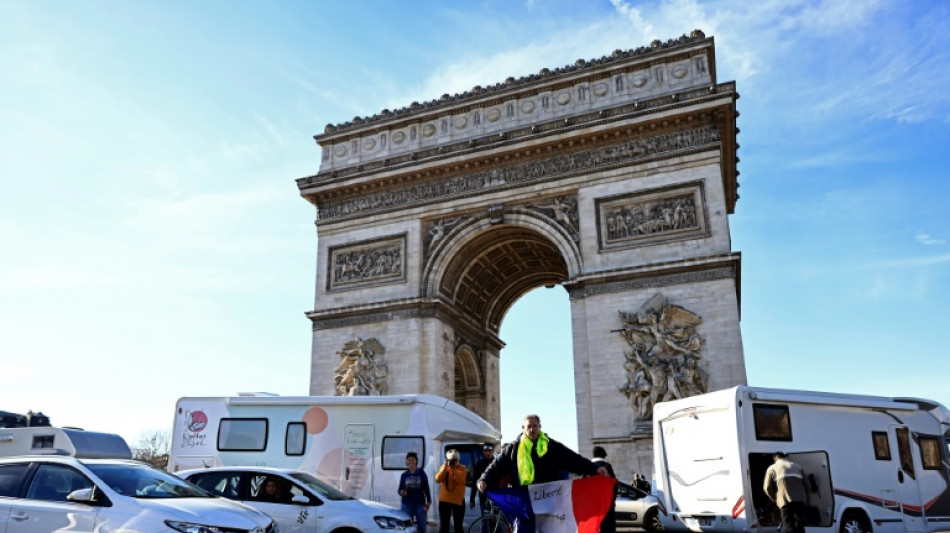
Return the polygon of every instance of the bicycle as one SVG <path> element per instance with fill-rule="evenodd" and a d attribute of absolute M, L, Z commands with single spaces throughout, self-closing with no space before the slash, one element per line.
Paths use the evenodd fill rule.
<path fill-rule="evenodd" d="M 486 498 L 487 508 L 484 514 L 471 523 L 466 533 L 512 533 L 512 528 L 507 518 L 498 506 L 492 501 L 490 497 Z"/>

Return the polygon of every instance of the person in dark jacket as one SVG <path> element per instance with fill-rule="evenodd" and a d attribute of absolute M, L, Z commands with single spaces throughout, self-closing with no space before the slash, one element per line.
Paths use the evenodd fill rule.
<path fill-rule="evenodd" d="M 483 457 L 477 461 L 473 468 L 473 479 L 477 481 L 494 459 L 494 445 L 491 443 L 485 443 L 482 449 Z M 483 516 L 486 512 L 486 497 L 484 493 L 478 492 L 477 487 L 473 486 L 470 493 L 469 502 L 470 509 L 474 509 L 476 492 L 478 496 L 480 512 Z"/>
<path fill-rule="evenodd" d="M 607 454 L 605 449 L 600 446 L 595 446 L 592 451 L 594 459 L 591 461 L 597 465 L 605 467 L 607 471 L 607 475 L 616 479 L 616 476 L 611 464 L 606 459 Z M 600 533 L 615 533 L 616 529 L 616 517 L 615 502 L 611 502 L 611 506 L 600 527 Z M 616 492 L 614 497 L 616 499 Z"/>
<path fill-rule="evenodd" d="M 541 431 L 540 417 L 535 414 L 529 414 L 523 419 L 522 434 L 512 442 L 506 444 L 478 480 L 477 487 L 482 494 L 489 488 L 500 488 L 503 480 L 507 480 L 507 485 L 514 486 L 550 482 L 564 479 L 566 472 L 582 475 L 607 475 L 607 469 L 596 465 L 587 459 L 551 438 Z"/>
<path fill-rule="evenodd" d="M 401 509 L 416 521 L 417 533 L 425 533 L 427 525 L 427 513 L 432 500 L 427 476 L 424 470 L 418 468 L 418 455 L 414 452 L 408 452 L 406 456 L 406 462 L 408 469 L 401 474 L 398 491 L 401 497 Z"/>

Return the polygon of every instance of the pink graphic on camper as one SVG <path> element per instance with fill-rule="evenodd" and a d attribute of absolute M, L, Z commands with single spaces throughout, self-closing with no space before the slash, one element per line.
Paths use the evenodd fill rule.
<path fill-rule="evenodd" d="M 185 422 L 188 429 L 189 430 L 196 433 L 203 431 L 208 423 L 208 417 L 203 411 L 198 410 L 194 411 L 186 411 L 186 418 Z"/>

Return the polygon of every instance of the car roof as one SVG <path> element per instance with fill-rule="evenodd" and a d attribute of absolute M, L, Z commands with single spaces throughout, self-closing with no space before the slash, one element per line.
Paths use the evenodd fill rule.
<path fill-rule="evenodd" d="M 71 456 L 52 454 L 35 454 L 31 455 L 24 455 L 0 458 L 0 463 L 48 462 L 54 463 L 73 464 L 82 464 L 86 465 L 93 464 L 109 464 L 139 466 L 148 464 L 142 462 L 128 459 L 82 459 Z"/>
<path fill-rule="evenodd" d="M 273 467 L 261 466 L 218 466 L 205 468 L 184 470 L 174 473 L 177 475 L 182 476 L 200 473 L 222 471 L 259 472 L 288 475 L 302 471 L 294 469 Z"/>

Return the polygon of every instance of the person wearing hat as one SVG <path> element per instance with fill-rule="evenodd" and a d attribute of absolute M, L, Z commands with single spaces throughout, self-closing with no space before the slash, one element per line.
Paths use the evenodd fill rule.
<path fill-rule="evenodd" d="M 482 448 L 483 457 L 477 461 L 473 468 L 473 479 L 477 481 L 491 463 L 494 457 L 494 444 L 490 443 L 485 443 Z M 478 495 L 479 505 L 480 511 L 483 516 L 486 512 L 486 495 L 478 491 L 477 487 L 474 483 L 470 491 L 469 506 L 473 510 L 476 494 Z"/>
<path fill-rule="evenodd" d="M 439 505 L 439 511 L 440 533 L 448 533 L 450 517 L 454 524 L 454 533 L 463 533 L 465 487 L 467 470 L 465 466 L 460 463 L 460 453 L 456 450 L 447 450 L 445 462 L 440 468 L 435 477 L 435 481 L 440 484 Z"/>

